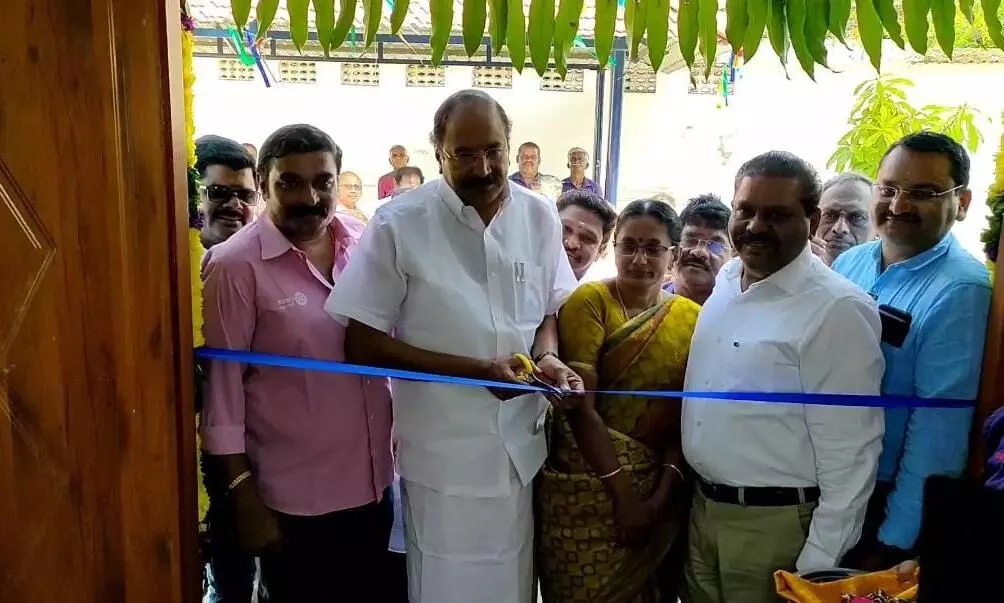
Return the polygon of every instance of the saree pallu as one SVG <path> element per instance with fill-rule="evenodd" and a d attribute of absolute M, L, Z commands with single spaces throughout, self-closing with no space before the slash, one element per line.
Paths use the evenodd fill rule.
<path fill-rule="evenodd" d="M 653 527 L 651 536 L 644 548 L 632 549 L 617 545 L 613 502 L 601 482 L 591 471 L 579 450 L 564 413 L 556 410 L 552 417 L 549 460 L 537 480 L 538 567 L 544 603 L 657 603 L 661 600 L 656 571 L 672 545 L 682 522 L 669 519 Z M 600 389 L 680 389 L 693 322 L 671 320 L 673 302 L 682 298 L 674 298 L 622 324 L 605 340 L 596 372 Z M 631 476 L 635 491 L 643 501 L 653 493 L 663 472 L 662 453 L 625 434 L 646 423 L 646 415 L 665 408 L 663 401 L 631 396 L 606 396 L 596 401 L 596 409 L 605 423 L 621 469 Z M 685 306 L 684 311 L 692 312 L 696 321 L 696 311 Z"/>

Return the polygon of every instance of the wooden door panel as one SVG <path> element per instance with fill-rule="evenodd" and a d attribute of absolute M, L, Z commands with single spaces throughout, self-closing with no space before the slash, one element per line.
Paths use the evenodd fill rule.
<path fill-rule="evenodd" d="M 4 34 L 0 36 L 0 286 L 0 601 L 7 603 L 193 602 L 198 591 L 195 555 L 194 436 L 192 432 L 191 349 L 187 246 L 180 52 L 180 4 L 175 0 L 14 0 L 3 5 Z"/>

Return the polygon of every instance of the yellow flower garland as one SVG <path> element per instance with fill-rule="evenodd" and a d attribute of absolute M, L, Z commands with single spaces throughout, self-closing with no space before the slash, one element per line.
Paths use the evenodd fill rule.
<path fill-rule="evenodd" d="M 184 99 L 185 107 L 187 163 L 189 169 L 194 168 L 196 161 L 194 134 L 195 130 L 194 119 L 194 93 L 193 89 L 195 79 L 193 59 L 193 33 L 185 29 L 182 38 Z M 200 272 L 203 249 L 199 229 L 192 226 L 189 230 L 189 247 L 191 267 L 190 273 L 191 283 L 193 338 L 194 347 L 204 346 L 203 322 L 202 282 Z"/>
<path fill-rule="evenodd" d="M 988 190 L 987 201 L 990 205 L 991 219 L 992 221 L 995 208 L 994 203 L 1004 203 L 1004 133 L 1002 133 L 999 147 L 995 159 L 995 176 L 994 181 Z M 993 279 L 995 271 L 995 263 L 988 260 L 987 265 L 990 272 L 991 279 Z M 1004 123 L 1004 114 L 1002 114 L 1002 123 Z"/>

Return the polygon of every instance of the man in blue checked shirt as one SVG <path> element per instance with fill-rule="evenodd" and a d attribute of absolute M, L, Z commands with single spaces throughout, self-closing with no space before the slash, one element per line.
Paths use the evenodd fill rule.
<path fill-rule="evenodd" d="M 988 270 L 962 247 L 950 231 L 954 222 L 963 220 L 972 197 L 969 187 L 970 160 L 961 145 L 941 133 L 922 132 L 909 135 L 892 146 L 880 164 L 874 195 L 873 217 L 881 239 L 846 250 L 835 262 L 832 268 L 872 294 L 879 303 L 911 314 L 911 327 L 901 347 L 882 344 L 886 365 L 882 394 L 973 400 L 977 395 L 991 292 Z M 860 542 L 844 557 L 843 566 L 868 570 L 886 569 L 912 556 L 921 524 L 924 481 L 931 475 L 959 476 L 965 468 L 973 409 L 898 408 L 886 410 L 886 429 L 875 491 L 870 501 Z"/>

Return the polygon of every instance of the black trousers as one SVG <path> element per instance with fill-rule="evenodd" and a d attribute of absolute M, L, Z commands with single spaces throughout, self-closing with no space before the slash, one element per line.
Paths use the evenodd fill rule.
<path fill-rule="evenodd" d="M 282 540 L 277 550 L 261 555 L 261 581 L 269 603 L 347 603 L 388 601 L 389 581 L 385 578 L 392 570 L 388 566 L 388 543 L 393 520 L 393 511 L 389 488 L 380 502 L 319 516 L 295 516 L 277 513 Z"/>
<path fill-rule="evenodd" d="M 991 490 L 970 480 L 932 475 L 925 484 L 923 519 L 918 546 L 921 577 L 917 603 L 994 602 L 1004 600 L 1004 576 L 1000 573 L 1004 565 L 1004 492 Z"/>
<path fill-rule="evenodd" d="M 212 470 L 204 455 L 202 461 L 203 480 L 208 494 L 210 503 L 205 520 L 206 526 L 206 541 L 204 546 L 205 560 L 208 567 L 208 603 L 251 603 L 256 569 L 254 557 L 243 552 L 238 547 L 235 529 L 220 479 Z"/>

